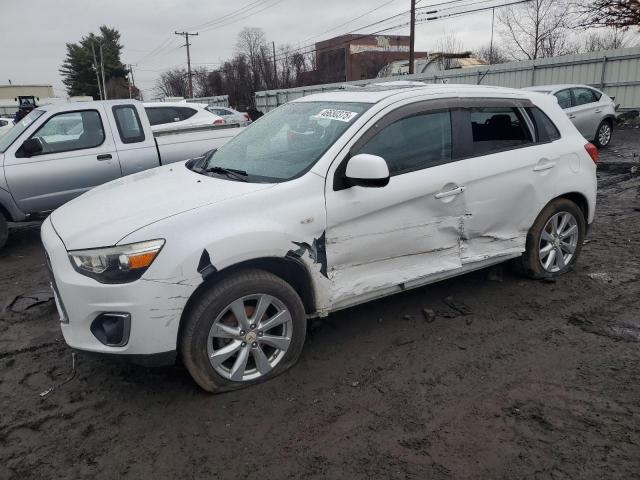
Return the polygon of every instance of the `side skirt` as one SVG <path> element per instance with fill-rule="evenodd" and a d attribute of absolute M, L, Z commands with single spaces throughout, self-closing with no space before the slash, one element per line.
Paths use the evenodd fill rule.
<path fill-rule="evenodd" d="M 408 282 L 378 290 L 354 297 L 334 305 L 329 309 L 319 312 L 315 315 L 310 315 L 310 317 L 318 316 L 322 317 L 326 316 L 330 313 L 395 294 L 408 290 L 417 288 L 478 270 L 507 261 L 514 258 L 521 256 L 521 252 L 517 252 L 467 264 L 463 264 L 461 268 L 447 271 L 413 280 Z"/>

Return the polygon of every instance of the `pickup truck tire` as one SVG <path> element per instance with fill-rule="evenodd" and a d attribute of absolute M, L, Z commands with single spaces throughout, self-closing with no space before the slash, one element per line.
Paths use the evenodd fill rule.
<path fill-rule="evenodd" d="M 197 384 L 206 391 L 217 393 L 242 388 L 265 381 L 278 375 L 294 365 L 300 356 L 306 336 L 307 321 L 302 301 L 293 288 L 281 278 L 263 270 L 248 270 L 235 273 L 214 284 L 200 295 L 188 313 L 183 326 L 179 342 L 180 355 L 184 364 Z"/>
<path fill-rule="evenodd" d="M 526 250 L 520 260 L 520 270 L 532 278 L 537 279 L 555 277 L 563 274 L 570 270 L 577 260 L 585 237 L 586 225 L 584 214 L 580 208 L 572 201 L 564 198 L 558 198 L 549 203 L 538 216 L 528 233 L 526 243 Z"/>
<path fill-rule="evenodd" d="M 0 212 L 0 249 L 2 249 L 5 245 L 8 239 L 8 225 L 7 220 L 2 212 Z"/>

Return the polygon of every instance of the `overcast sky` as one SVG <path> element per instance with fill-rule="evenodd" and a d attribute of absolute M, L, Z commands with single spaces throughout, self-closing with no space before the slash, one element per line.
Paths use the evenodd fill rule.
<path fill-rule="evenodd" d="M 212 67 L 233 55 L 237 33 L 245 26 L 263 28 L 268 41 L 300 47 L 356 29 L 408 10 L 410 0 L 250 0 L 0 0 L 0 84 L 12 83 L 52 84 L 57 97 L 66 95 L 58 70 L 65 57 L 65 43 L 78 41 L 83 35 L 96 31 L 102 23 L 118 29 L 121 35 L 123 63 L 134 64 L 135 81 L 149 99 L 152 95 L 156 79 L 164 69 L 186 66 L 186 55 L 182 39 L 172 33 L 176 30 L 200 31 L 200 35 L 192 40 L 191 56 L 193 65 Z M 417 25 L 416 50 L 433 50 L 445 31 L 456 32 L 465 49 L 471 50 L 489 42 L 491 31 L 491 10 L 466 16 Z M 408 14 L 385 23 L 362 30 L 358 34 L 374 32 L 382 28 L 408 22 Z M 382 7 L 355 21 L 329 32 L 325 32 L 378 7 Z M 405 26 L 384 34 L 408 34 L 409 28 Z M 418 6 L 433 5 L 444 0 L 421 0 Z M 241 8 L 242 12 L 221 22 L 220 19 Z M 208 25 L 217 20 L 219 25 Z"/>

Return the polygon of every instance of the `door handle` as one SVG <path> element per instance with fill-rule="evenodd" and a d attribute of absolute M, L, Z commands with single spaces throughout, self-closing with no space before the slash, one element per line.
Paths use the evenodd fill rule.
<path fill-rule="evenodd" d="M 596 108 L 595 113 L 601 113 L 602 111 L 602 109 L 597 109 Z"/>
<path fill-rule="evenodd" d="M 444 198 L 452 196 L 457 195 L 464 192 L 467 189 L 463 186 L 461 186 L 450 190 L 446 191 L 435 194 L 435 198 L 438 199 Z"/>
<path fill-rule="evenodd" d="M 570 119 L 574 119 L 576 117 L 575 114 L 569 114 L 568 117 Z"/>
<path fill-rule="evenodd" d="M 548 170 L 554 168 L 556 163 L 554 162 L 546 162 L 544 163 L 540 163 L 534 167 L 533 171 L 541 171 Z"/>
<path fill-rule="evenodd" d="M 110 160 L 112 159 L 112 155 L 110 154 L 101 154 L 97 156 L 97 160 L 99 161 Z"/>

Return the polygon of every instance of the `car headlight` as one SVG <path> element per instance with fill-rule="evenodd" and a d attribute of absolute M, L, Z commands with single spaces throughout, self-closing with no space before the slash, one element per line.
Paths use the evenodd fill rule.
<path fill-rule="evenodd" d="M 156 258 L 165 243 L 163 239 L 142 242 L 106 248 L 68 251 L 68 255 L 75 270 L 81 274 L 93 278 L 99 282 L 111 284 L 132 282 L 140 278 Z"/>

